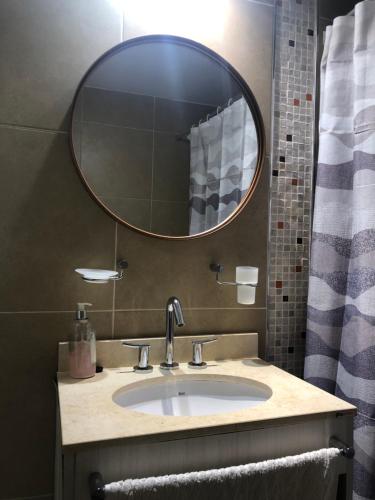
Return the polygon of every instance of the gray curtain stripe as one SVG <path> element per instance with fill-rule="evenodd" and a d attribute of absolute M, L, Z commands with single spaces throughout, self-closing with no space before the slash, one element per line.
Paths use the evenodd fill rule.
<path fill-rule="evenodd" d="M 237 206 L 241 200 L 243 193 L 239 189 L 235 189 L 231 192 L 221 197 L 217 194 L 213 194 L 206 200 L 200 198 L 196 196 L 192 197 L 189 202 L 189 206 L 203 215 L 205 213 L 208 206 L 212 206 L 216 210 L 218 210 L 220 204 L 224 204 L 227 205 L 234 202 Z"/>
<path fill-rule="evenodd" d="M 316 183 L 318 186 L 330 189 L 338 189 L 353 190 L 353 183 L 355 176 L 359 171 L 368 170 L 375 171 L 375 155 L 365 153 L 361 151 L 354 151 L 353 155 L 354 159 L 352 161 L 337 165 L 331 165 L 323 163 L 319 163 L 319 167 L 317 173 Z"/>
<path fill-rule="evenodd" d="M 339 254 L 351 259 L 375 250 L 375 228 L 363 230 L 353 235 L 351 239 L 340 237 L 326 233 L 320 233 L 313 231 L 313 245 L 317 241 L 330 245 Z"/>
<path fill-rule="evenodd" d="M 306 334 L 307 332 L 307 339 L 306 346 L 310 356 L 316 354 L 328 356 L 332 358 L 338 359 L 339 354 L 339 350 L 331 347 L 325 343 L 323 338 L 318 334 L 311 329 L 307 329 Z"/>
<path fill-rule="evenodd" d="M 355 418 L 361 417 L 365 417 L 370 420 L 374 421 L 375 417 L 375 405 L 362 400 L 362 399 L 348 396 L 341 388 L 336 382 L 334 394 L 338 397 L 342 399 L 347 401 L 357 407 L 359 415 Z"/>
<path fill-rule="evenodd" d="M 344 295 L 348 295 L 353 298 L 357 298 L 364 292 L 371 288 L 375 285 L 375 269 L 364 267 L 355 269 L 351 272 L 336 271 L 329 273 L 325 272 L 323 273 L 312 269 L 310 276 L 318 277 L 319 278 L 326 283 L 337 293 Z"/>

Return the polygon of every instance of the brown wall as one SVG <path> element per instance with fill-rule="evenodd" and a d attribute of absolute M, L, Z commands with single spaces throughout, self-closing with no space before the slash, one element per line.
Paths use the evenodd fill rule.
<path fill-rule="evenodd" d="M 186 326 L 178 333 L 259 331 L 264 336 L 266 312 L 265 292 L 267 256 L 268 169 L 264 169 L 260 184 L 251 202 L 237 220 L 221 231 L 209 237 L 185 242 L 171 242 L 147 238 L 115 224 L 90 198 L 77 175 L 71 160 L 67 133 L 70 107 L 74 92 L 85 71 L 102 52 L 125 39 L 145 32 L 122 16 L 118 2 L 103 0 L 2 0 L 0 4 L 0 62 L 0 159 L 1 171 L 0 194 L 1 211 L 0 282 L 0 352 L 1 434 L 0 499 L 51 494 L 53 490 L 53 461 L 55 404 L 53 379 L 56 368 L 57 342 L 66 339 L 71 328 L 72 312 L 77 301 L 87 301 L 95 304 L 91 316 L 99 338 L 126 337 L 163 334 L 164 308 L 167 297 L 174 294 L 180 297 L 185 310 Z M 268 135 L 270 122 L 273 1 L 230 0 L 222 37 L 196 39 L 216 50 L 233 64 L 250 84 L 261 107 Z M 248 264 L 260 267 L 260 285 L 255 306 L 247 308 L 236 303 L 234 289 L 218 287 L 207 267 L 214 260 L 224 263 L 228 271 L 227 278 L 233 277 L 234 265 Z M 127 278 L 116 285 L 90 285 L 81 281 L 72 270 L 81 266 L 112 268 L 118 257 L 127 258 L 130 266 Z"/>

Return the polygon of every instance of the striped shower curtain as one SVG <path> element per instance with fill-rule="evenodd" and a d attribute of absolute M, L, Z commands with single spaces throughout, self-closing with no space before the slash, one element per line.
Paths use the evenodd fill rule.
<path fill-rule="evenodd" d="M 375 0 L 358 3 L 353 14 L 337 18 L 327 30 L 321 72 L 320 148 L 317 174 L 308 304 L 308 316 L 305 373 L 306 380 L 356 405 L 359 415 L 355 418 L 354 437 L 356 453 L 354 464 L 354 500 L 375 499 Z"/>
<path fill-rule="evenodd" d="M 240 203 L 242 198 L 249 188 L 255 172 L 258 155 L 258 146 L 256 129 L 251 112 L 243 96 L 231 104 L 222 111 L 201 124 L 192 127 L 190 134 L 191 153 L 190 168 L 190 234 L 200 233 L 211 228 L 224 221 Z"/>

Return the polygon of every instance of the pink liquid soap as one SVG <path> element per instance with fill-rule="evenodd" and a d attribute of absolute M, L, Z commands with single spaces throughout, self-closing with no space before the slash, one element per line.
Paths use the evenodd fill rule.
<path fill-rule="evenodd" d="M 69 346 L 69 372 L 71 377 L 80 379 L 94 377 L 96 370 L 96 366 L 95 353 L 93 356 L 93 345 L 92 341 L 84 340 L 74 341 L 73 344 Z"/>

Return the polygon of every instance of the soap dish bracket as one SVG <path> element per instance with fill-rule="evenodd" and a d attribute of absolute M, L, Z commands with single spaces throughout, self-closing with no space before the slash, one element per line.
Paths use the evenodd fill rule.
<path fill-rule="evenodd" d="M 117 262 L 118 276 L 110 277 L 109 279 L 113 281 L 117 281 L 122 279 L 125 275 L 124 270 L 126 270 L 128 267 L 129 266 L 127 261 L 123 259 L 122 259 Z"/>

